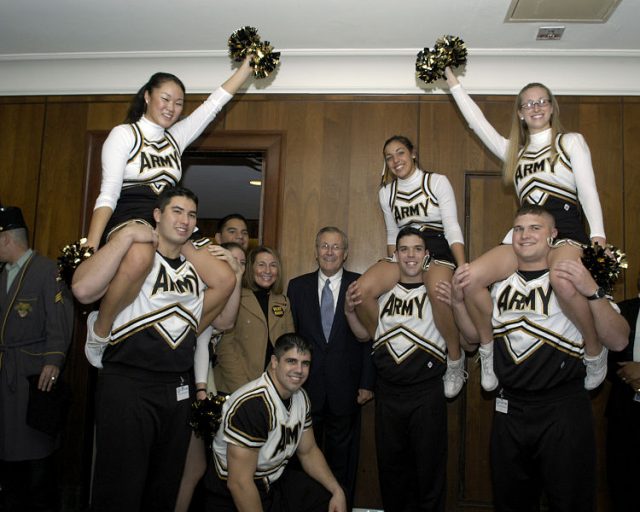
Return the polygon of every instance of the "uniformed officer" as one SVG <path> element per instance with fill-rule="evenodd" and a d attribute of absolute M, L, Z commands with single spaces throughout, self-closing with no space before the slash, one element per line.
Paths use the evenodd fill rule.
<path fill-rule="evenodd" d="M 38 254 L 29 248 L 28 231 L 20 207 L 0 207 L 0 262 L 5 264 L 0 275 L 0 480 L 5 511 L 58 510 L 57 489 L 51 456 L 58 445 L 57 436 L 31 427 L 27 419 L 30 387 L 36 387 L 39 392 L 51 393 L 59 377 L 70 342 L 73 314 L 73 302 L 67 288 L 56 280 L 56 266 L 54 261 Z M 38 428 L 52 431 L 39 424 Z"/>

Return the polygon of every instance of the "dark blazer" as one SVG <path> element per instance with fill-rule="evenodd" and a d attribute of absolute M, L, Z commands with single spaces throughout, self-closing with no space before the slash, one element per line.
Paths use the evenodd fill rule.
<path fill-rule="evenodd" d="M 311 401 L 312 414 L 319 414 L 327 403 L 332 414 L 345 415 L 354 413 L 359 407 L 356 401 L 358 389 L 373 390 L 375 374 L 371 353 L 371 343 L 363 343 L 358 341 L 349 328 L 344 312 L 344 301 L 346 289 L 360 275 L 344 270 L 333 323 L 328 344 L 325 340 L 322 328 L 318 292 L 318 271 L 300 276 L 290 281 L 287 292 L 297 333 L 313 344 L 313 354 L 310 374 L 305 386 Z"/>
<path fill-rule="evenodd" d="M 618 377 L 616 373 L 619 368 L 617 362 L 633 361 L 634 341 L 635 337 L 636 323 L 640 308 L 640 298 L 634 298 L 618 303 L 621 313 L 630 325 L 629 343 L 623 351 L 619 352 L 609 352 L 608 361 L 609 368 L 608 375 L 612 385 L 606 411 L 608 417 L 618 417 L 627 421 L 630 414 L 640 415 L 640 402 L 633 402 L 634 392 L 629 385 L 625 383 Z"/>

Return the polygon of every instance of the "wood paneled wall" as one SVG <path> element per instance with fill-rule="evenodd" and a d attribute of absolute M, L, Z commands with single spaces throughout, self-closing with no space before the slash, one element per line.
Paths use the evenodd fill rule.
<path fill-rule="evenodd" d="M 492 246 L 500 241 L 495 229 L 487 231 L 483 227 L 509 221 L 513 205 L 513 192 L 498 183 L 500 164 L 468 129 L 449 96 L 431 95 L 397 96 L 239 95 L 207 130 L 211 133 L 281 133 L 279 190 L 266 190 L 264 194 L 276 194 L 279 210 L 271 214 L 287 278 L 315 269 L 312 246 L 316 230 L 329 223 L 343 228 L 350 236 L 349 268 L 360 272 L 385 254 L 384 226 L 377 199 L 383 140 L 394 134 L 404 134 L 415 142 L 422 168 L 448 174 L 456 193 L 460 220 L 473 248 Z M 120 96 L 87 96 L 79 97 L 0 97 L 0 202 L 21 206 L 32 232 L 35 249 L 54 258 L 60 247 L 80 236 L 86 164 L 97 155 L 88 154 L 89 132 L 108 130 L 124 118 L 129 98 Z M 640 99 L 623 97 L 560 97 L 564 127 L 584 134 L 591 150 L 609 241 L 627 250 L 630 267 L 616 289 L 616 299 L 634 296 L 640 267 L 638 225 L 640 186 Z M 449 404 L 449 510 L 484 510 L 490 499 L 487 444 L 492 399 L 480 392 L 478 372 L 474 366 L 467 386 L 460 397 Z M 357 505 L 373 507 L 379 506 L 375 473 L 372 469 L 372 408 L 365 408 L 364 451 Z M 503 133 L 508 133 L 513 97 L 484 96 L 476 98 L 488 118 Z M 88 381 L 81 340 L 74 345 L 71 374 L 80 382 Z M 594 410 L 599 431 L 599 453 L 602 460 L 604 431 L 603 409 L 607 388 L 594 395 Z M 599 510 L 608 511 L 604 465 L 600 465 Z M 78 390 L 76 400 L 88 400 L 73 410 L 83 416 L 92 399 Z M 193 108 L 204 96 L 191 96 L 187 109 Z M 75 416 L 76 433 L 84 428 L 83 418 Z M 65 446 L 81 449 L 81 442 L 70 439 Z M 70 477 L 72 485 L 80 481 L 80 469 Z"/>

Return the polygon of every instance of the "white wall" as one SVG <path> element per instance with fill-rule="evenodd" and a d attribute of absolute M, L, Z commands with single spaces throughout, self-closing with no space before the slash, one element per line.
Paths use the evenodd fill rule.
<path fill-rule="evenodd" d="M 0 57 L 0 96 L 26 95 L 117 94 L 135 92 L 155 71 L 168 71 L 183 79 L 190 93 L 207 93 L 225 80 L 233 68 L 226 52 L 171 52 L 165 53 L 58 54 Z M 505 50 L 475 50 L 471 52 L 462 80 L 470 93 L 513 94 L 526 83 L 536 81 L 545 83 L 557 94 L 598 95 L 640 95 L 640 51 L 570 51 L 544 52 Z M 251 82 L 247 93 L 299 93 L 392 94 L 443 93 L 439 86 L 427 85 L 417 80 L 414 73 L 415 50 L 396 50 L 385 53 L 380 50 L 346 50 L 330 51 L 291 50 L 282 52 L 281 63 L 275 75 L 264 80 Z"/>

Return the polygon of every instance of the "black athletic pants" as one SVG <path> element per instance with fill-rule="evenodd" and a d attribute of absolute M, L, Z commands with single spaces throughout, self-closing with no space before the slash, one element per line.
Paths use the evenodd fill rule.
<path fill-rule="evenodd" d="M 541 491 L 546 493 L 550 512 L 590 512 L 595 510 L 596 465 L 594 422 L 589 396 L 579 380 L 573 390 L 525 398 L 505 392 L 505 397 L 508 401 L 508 413 L 495 412 L 491 438 L 491 466 L 493 482 L 495 512 L 527 512 L 538 511 Z"/>
<path fill-rule="evenodd" d="M 256 482 L 264 512 L 327 512 L 331 494 L 323 486 L 306 474 L 303 470 L 286 467 L 280 478 L 267 489 L 260 481 Z M 218 477 L 214 465 L 211 463 L 204 478 L 206 493 L 206 512 L 233 512 L 237 511 L 225 480 Z"/>
<path fill-rule="evenodd" d="M 189 374 L 175 374 L 123 368 L 119 365 L 114 365 L 101 371 L 98 381 L 96 397 L 96 450 L 95 469 L 92 493 L 92 510 L 120 512 L 127 511 L 162 511 L 173 512 L 180 482 L 191 432 L 188 419 L 192 399 L 177 400 L 176 388 L 189 382 Z M 195 396 L 191 385 L 190 396 Z"/>
<path fill-rule="evenodd" d="M 375 405 L 375 435 L 379 478 L 383 504 L 385 512 L 439 512 L 445 510 L 447 458 L 447 413 L 442 379 L 435 377 L 426 389 L 402 389 L 390 390 L 383 386 L 378 375 Z"/>

